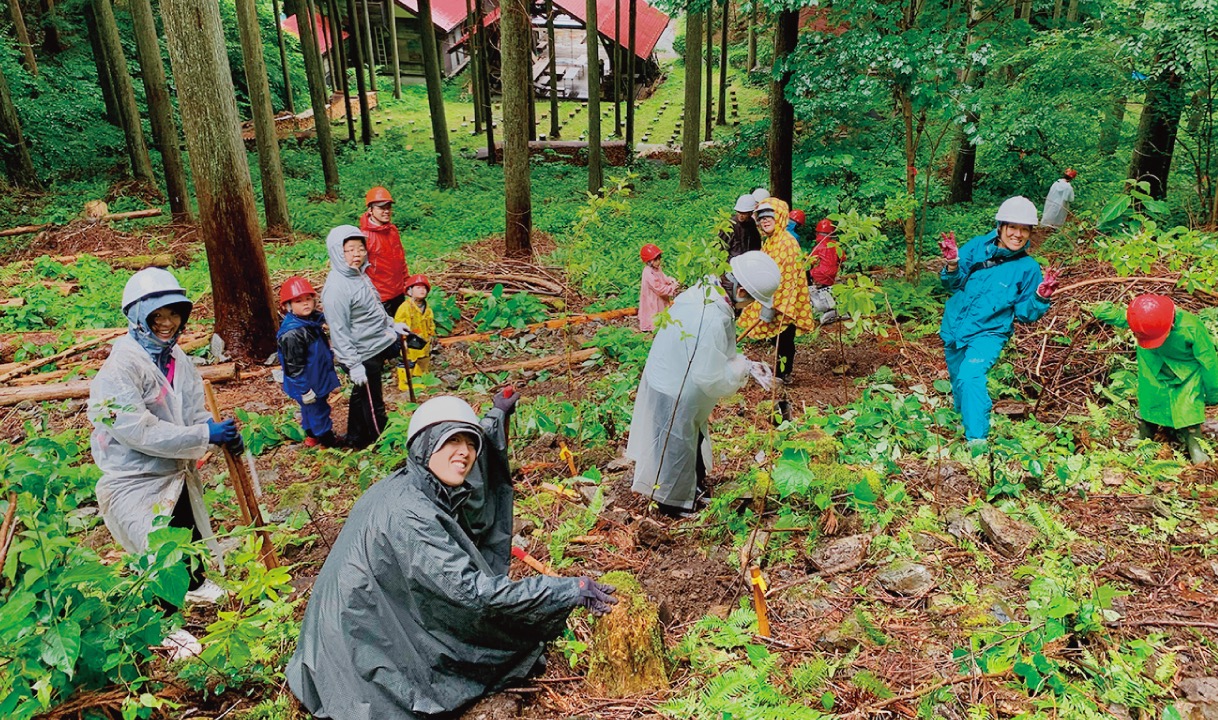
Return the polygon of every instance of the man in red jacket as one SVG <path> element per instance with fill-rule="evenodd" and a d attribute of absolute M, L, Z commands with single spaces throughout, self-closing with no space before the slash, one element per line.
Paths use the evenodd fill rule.
<path fill-rule="evenodd" d="M 820 314 L 819 322 L 824 326 L 842 319 L 836 311 L 836 303 L 830 288 L 835 284 L 839 268 L 844 255 L 835 236 L 835 227 L 830 219 L 824 218 L 816 225 L 816 244 L 810 252 L 811 265 L 809 294 L 813 309 Z"/>
<path fill-rule="evenodd" d="M 365 233 L 369 267 L 366 273 L 372 282 L 388 315 L 392 318 L 405 298 L 405 280 L 409 275 L 403 247 L 398 229 L 392 222 L 392 210 L 393 200 L 387 188 L 378 186 L 369 190 L 366 195 L 367 212 L 360 217 L 359 228 Z"/>

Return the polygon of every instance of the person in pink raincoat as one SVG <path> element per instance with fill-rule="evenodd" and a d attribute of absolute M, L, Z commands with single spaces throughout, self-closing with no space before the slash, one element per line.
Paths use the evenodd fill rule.
<path fill-rule="evenodd" d="M 664 274 L 661 268 L 661 249 L 653 244 L 645 244 L 640 251 L 640 258 L 645 264 L 642 275 L 638 308 L 638 318 L 641 331 L 654 331 L 653 317 L 670 306 L 679 287 L 676 280 Z"/>

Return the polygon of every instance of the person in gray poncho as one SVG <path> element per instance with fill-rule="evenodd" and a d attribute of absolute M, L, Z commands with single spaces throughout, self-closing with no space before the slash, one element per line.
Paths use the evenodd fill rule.
<path fill-rule="evenodd" d="M 614 590 L 589 578 L 535 576 L 514 583 L 509 577 L 497 525 L 511 522 L 510 512 L 503 512 L 505 495 L 510 509 L 511 488 L 506 470 L 506 420 L 517 398 L 500 393 L 482 426 L 468 403 L 451 396 L 436 397 L 416 409 L 408 429 L 409 460 L 404 468 L 374 485 L 356 502 L 313 587 L 296 651 L 285 672 L 291 690 L 312 715 L 340 720 L 411 720 L 451 712 L 528 675 L 542 654 L 545 643 L 561 634 L 570 611 L 581 604 L 595 613 L 608 612 Z M 480 501 L 484 503 L 470 514 L 463 511 Z"/>

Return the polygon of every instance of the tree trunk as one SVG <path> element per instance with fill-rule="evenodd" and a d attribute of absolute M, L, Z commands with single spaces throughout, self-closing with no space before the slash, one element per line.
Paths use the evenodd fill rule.
<path fill-rule="evenodd" d="M 1169 173 L 1178 130 L 1185 102 L 1181 76 L 1169 70 L 1156 77 L 1148 80 L 1145 100 L 1128 173 L 1128 178 L 1147 181 L 1150 186 L 1150 195 L 1157 199 L 1163 199 L 1167 193 Z"/>
<path fill-rule="evenodd" d="M 112 126 L 121 127 L 121 118 L 115 93 L 112 76 L 98 30 L 95 13 L 91 4 L 86 4 L 83 9 L 87 34 L 95 64 L 99 88 L 101 89 L 106 110 L 106 119 Z"/>
<path fill-rule="evenodd" d="M 59 53 L 64 49 L 58 24 L 58 18 L 55 5 L 55 0 L 41 0 L 41 22 L 43 33 L 43 43 L 42 47 L 45 54 L 52 55 Z"/>
<path fill-rule="evenodd" d="M 722 12 L 722 29 L 720 42 L 719 85 L 718 106 L 717 111 L 716 124 L 720 126 L 726 126 L 726 111 L 728 64 L 728 36 L 730 12 L 730 0 L 724 0 Z"/>
<path fill-rule="evenodd" d="M 682 191 L 686 191 L 700 188 L 699 165 L 701 91 L 702 15 L 696 12 L 688 11 L 686 21 L 685 88 L 680 180 L 679 187 Z"/>
<path fill-rule="evenodd" d="M 3 158 L 8 179 L 13 185 L 33 189 L 41 188 L 28 147 L 25 142 L 19 118 L 14 105 L 6 78 L 0 72 L 0 138 L 4 139 L 0 146 L 0 154 Z"/>
<path fill-rule="evenodd" d="M 586 0 L 586 35 L 588 78 L 588 145 L 588 193 L 599 194 L 603 185 L 601 137 L 600 94 L 601 89 L 599 52 L 600 48 L 597 12 L 597 0 Z"/>
<path fill-rule="evenodd" d="M 473 102 L 473 116 L 474 128 L 473 133 L 475 137 L 482 134 L 483 110 L 481 96 L 481 85 L 479 71 L 478 56 L 476 49 L 474 3 L 470 0 L 465 0 L 467 12 L 466 19 L 468 41 L 466 45 L 469 57 L 468 66 L 469 70 L 470 90 Z"/>
<path fill-rule="evenodd" d="M 530 71 L 528 87 L 528 138 L 530 142 L 537 140 L 536 97 L 536 88 L 533 79 L 530 64 Z M 530 47 L 530 56 L 532 59 L 532 52 L 534 48 L 531 42 Z"/>
<path fill-rule="evenodd" d="M 8 0 L 10 14 L 17 42 L 23 54 L 22 64 L 31 75 L 38 75 L 37 64 L 33 53 L 31 40 L 24 19 L 19 0 Z"/>
<path fill-rule="evenodd" d="M 331 52 L 337 54 L 339 72 L 338 77 L 341 87 L 340 91 L 345 108 L 345 116 L 348 132 L 348 142 L 354 144 L 356 140 L 355 124 L 350 89 L 350 82 L 347 70 L 349 66 L 347 58 L 347 47 L 342 38 L 342 30 L 341 15 L 338 4 L 338 0 L 328 0 L 330 11 Z"/>
<path fill-rule="evenodd" d="M 1056 24 L 1061 18 L 1063 7 L 1063 0 L 1054 0 L 1054 8 L 1052 18 Z"/>
<path fill-rule="evenodd" d="M 705 21 L 706 30 L 705 65 L 706 70 L 705 89 L 704 140 L 710 142 L 713 138 L 713 129 L 714 113 L 713 102 L 714 92 L 713 73 L 714 61 L 713 57 L 714 23 L 714 4 L 713 0 L 707 6 Z"/>
<path fill-rule="evenodd" d="M 190 200 L 177 126 L 174 120 L 174 110 L 170 99 L 153 9 L 150 0 L 130 0 L 129 7 L 132 18 L 136 45 L 146 97 L 154 141 L 161 156 L 169 204 L 173 218 L 180 222 L 191 222 Z"/>
<path fill-rule="evenodd" d="M 623 120 L 621 110 L 621 97 L 622 93 L 621 82 L 623 54 L 621 50 L 622 42 L 622 25 L 621 20 L 622 0 L 615 0 L 615 24 L 611 58 L 611 71 L 613 79 L 613 96 L 615 120 L 615 136 L 619 138 L 623 137 Z"/>
<path fill-rule="evenodd" d="M 401 82 L 400 59 L 396 20 L 396 0 L 387 0 L 385 1 L 391 48 L 390 58 L 393 70 L 393 98 L 401 100 Z"/>
<path fill-rule="evenodd" d="M 748 39 L 747 52 L 747 59 L 746 63 L 748 68 L 747 72 L 751 72 L 756 68 L 757 62 L 757 27 L 759 20 L 759 16 L 756 0 L 752 1 L 750 9 L 750 16 L 747 35 Z"/>
<path fill-rule="evenodd" d="M 298 22 L 301 34 L 301 42 L 318 147 L 321 157 L 326 196 L 337 200 L 340 184 L 334 148 L 332 128 L 328 117 L 326 89 L 317 35 L 313 22 Z M 307 0 L 301 5 L 310 18 L 314 17 L 316 11 L 312 0 Z"/>
<path fill-rule="evenodd" d="M 770 93 L 771 123 L 768 146 L 770 173 L 769 187 L 771 195 L 789 203 L 792 201 L 793 179 L 794 110 L 785 93 L 791 72 L 785 69 L 771 81 Z M 788 55 L 793 52 L 798 41 L 798 11 L 783 10 L 777 17 L 773 62 L 776 71 L 785 64 Z"/>
<path fill-rule="evenodd" d="M 250 173 L 243 144 L 218 4 L 211 0 L 162 0 L 161 9 L 199 206 L 200 226 L 209 264 L 217 333 L 225 340 L 228 351 L 238 357 L 259 362 L 275 351 L 276 316 L 258 221 Z"/>
<path fill-rule="evenodd" d="M 548 137 L 552 140 L 560 138 L 561 130 L 559 119 L 559 112 L 558 85 L 556 73 L 556 56 L 553 0 L 546 1 L 549 72 L 550 94 L 550 129 Z"/>
<path fill-rule="evenodd" d="M 364 34 L 365 42 L 364 47 L 366 51 L 365 56 L 367 58 L 368 78 L 368 84 L 371 92 L 377 92 L 376 78 L 375 53 L 375 42 L 371 25 L 369 9 L 368 5 L 370 0 L 361 0 L 364 29 L 365 35 Z"/>
<path fill-rule="evenodd" d="M 1079 0 L 1069 0 L 1067 15 L 1067 22 L 1072 23 L 1076 23 L 1078 20 L 1078 16 Z"/>
<path fill-rule="evenodd" d="M 506 213 L 505 254 L 510 257 L 528 257 L 532 256 L 531 239 L 531 184 L 527 126 L 528 112 L 525 106 L 528 96 L 527 87 L 531 69 L 531 28 L 529 4 L 526 0 L 505 0 L 502 4 L 501 31 L 501 82 L 503 102 L 505 206 Z"/>
<path fill-rule="evenodd" d="M 111 0 L 92 0 L 99 36 L 110 70 L 127 146 L 133 177 L 137 180 L 155 187 L 155 179 L 142 129 L 141 120 L 114 15 Z"/>
<path fill-rule="evenodd" d="M 354 41 L 352 45 L 354 56 L 352 64 L 355 71 L 360 111 L 360 134 L 361 142 L 366 146 L 370 146 L 372 139 L 372 128 L 369 103 L 367 94 L 368 90 L 364 75 L 364 65 L 365 49 L 363 45 L 363 36 L 360 29 L 359 16 L 356 10 L 355 0 L 347 0 L 348 19 Z"/>
<path fill-rule="evenodd" d="M 904 135 L 906 189 L 910 196 L 914 196 L 916 191 L 915 178 L 916 148 L 914 138 L 912 100 L 907 89 L 898 86 L 896 93 L 902 116 Z M 917 246 L 915 230 L 916 210 L 911 210 L 909 216 L 904 219 L 904 231 L 906 246 L 906 255 L 904 272 L 906 280 L 913 282 L 917 275 Z"/>
<path fill-rule="evenodd" d="M 273 14 L 274 19 L 284 85 L 284 96 L 285 106 L 293 115 L 297 114 L 295 108 L 284 36 L 280 20 L 281 12 L 279 0 L 272 0 Z M 297 14 L 298 26 L 301 19 L 299 13 Z"/>
<path fill-rule="evenodd" d="M 440 60 L 432 16 L 431 0 L 418 0 L 418 15 L 422 30 L 422 37 L 425 77 L 438 173 L 437 186 L 446 189 L 456 188 L 456 184 L 443 96 L 443 87 L 440 66 Z"/>
<path fill-rule="evenodd" d="M 482 95 L 484 128 L 487 140 L 487 164 L 494 165 L 497 161 L 497 154 L 495 144 L 494 122 L 490 82 L 490 72 L 488 64 L 487 40 L 485 32 L 485 21 L 482 0 L 474 0 L 478 40 L 477 45 L 477 50 L 479 58 L 479 69 L 478 80 L 482 86 Z M 530 73 L 526 71 L 526 76 Z"/>
<path fill-rule="evenodd" d="M 633 158 L 635 135 L 635 107 L 637 94 L 636 83 L 637 0 L 629 0 L 628 23 L 628 47 L 627 74 L 628 74 L 626 120 L 626 142 L 628 157 Z"/>
<path fill-rule="evenodd" d="M 972 202 L 975 175 L 976 149 L 962 125 L 958 130 L 956 141 L 957 145 L 949 194 L 948 204 L 954 204 Z M 970 122 L 975 122 L 975 116 L 970 114 Z"/>
<path fill-rule="evenodd" d="M 1102 118 L 1098 143 L 1098 151 L 1105 157 L 1113 155 L 1118 147 L 1126 109 L 1127 98 L 1122 96 L 1115 99 L 1105 111 Z"/>
<path fill-rule="evenodd" d="M 291 231 L 291 221 L 287 206 L 286 192 L 272 105 L 255 0 L 235 0 L 237 20 L 249 97 L 255 128 L 255 138 L 260 171 L 265 217 L 268 230 Z"/>

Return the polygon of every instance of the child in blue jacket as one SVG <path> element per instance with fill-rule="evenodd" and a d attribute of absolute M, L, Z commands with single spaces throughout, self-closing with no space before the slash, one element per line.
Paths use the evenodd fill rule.
<path fill-rule="evenodd" d="M 334 433 L 327 396 L 340 386 L 329 343 L 323 330 L 324 316 L 318 309 L 318 296 L 311 284 L 304 277 L 292 276 L 285 281 L 280 292 L 281 306 L 285 314 L 277 336 L 279 362 L 283 371 L 283 386 L 285 393 L 301 404 L 302 425 L 306 435 L 305 446 L 345 447 L 345 437 Z"/>

